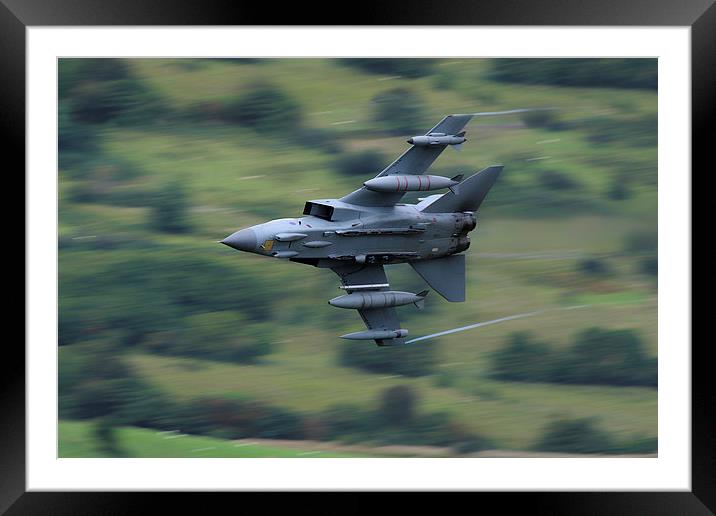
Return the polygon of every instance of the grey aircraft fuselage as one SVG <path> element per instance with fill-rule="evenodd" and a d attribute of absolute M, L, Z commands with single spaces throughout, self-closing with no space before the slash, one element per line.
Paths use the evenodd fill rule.
<path fill-rule="evenodd" d="M 338 262 L 352 262 L 384 265 L 439 258 L 464 251 L 471 245 L 467 233 L 477 227 L 474 213 L 425 213 L 418 210 L 419 205 L 401 203 L 391 207 L 365 207 L 348 204 L 338 200 L 330 199 L 308 202 L 334 208 L 332 221 L 309 215 L 298 218 L 282 218 L 240 230 L 226 238 L 223 243 L 239 250 L 271 257 L 284 258 L 321 267 L 330 267 Z"/>

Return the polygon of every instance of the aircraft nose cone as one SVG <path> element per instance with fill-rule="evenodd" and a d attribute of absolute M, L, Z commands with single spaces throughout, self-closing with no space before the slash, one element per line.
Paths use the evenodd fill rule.
<path fill-rule="evenodd" d="M 234 233 L 220 242 L 237 250 L 249 252 L 255 251 L 257 246 L 257 237 L 255 231 L 251 229 L 244 229 Z"/>

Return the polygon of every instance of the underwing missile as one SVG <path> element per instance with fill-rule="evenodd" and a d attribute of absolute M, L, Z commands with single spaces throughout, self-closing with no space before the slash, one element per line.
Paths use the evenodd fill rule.
<path fill-rule="evenodd" d="M 452 178 L 447 178 L 442 176 L 428 175 L 391 175 L 374 178 L 363 183 L 367 189 L 379 192 L 395 192 L 436 190 L 446 188 L 452 188 L 461 181 L 463 175 L 459 175 Z"/>
<path fill-rule="evenodd" d="M 340 336 L 342 338 L 350 340 L 378 340 L 400 338 L 404 337 L 408 335 L 408 330 L 404 329 L 397 329 L 393 330 L 368 330 L 351 333 Z"/>
<path fill-rule="evenodd" d="M 432 133 L 421 136 L 414 136 L 407 139 L 407 143 L 417 146 L 458 145 L 462 145 L 466 140 L 464 131 L 454 135 L 448 135 L 441 133 Z"/>
<path fill-rule="evenodd" d="M 394 291 L 370 292 L 356 292 L 334 298 L 329 301 L 332 306 L 349 309 L 361 309 L 380 308 L 398 306 L 414 303 L 421 310 L 429 290 L 426 290 L 416 294 L 408 292 Z"/>

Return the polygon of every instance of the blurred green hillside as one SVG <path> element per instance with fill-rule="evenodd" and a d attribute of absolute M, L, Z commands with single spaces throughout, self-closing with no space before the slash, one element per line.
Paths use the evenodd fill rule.
<path fill-rule="evenodd" d="M 92 419 L 102 428 L 137 426 L 233 439 L 250 437 L 450 446 L 459 454 L 486 448 L 526 450 L 557 441 L 566 452 L 655 452 L 657 429 L 656 355 L 657 351 L 657 174 L 655 60 L 553 60 L 559 64 L 475 59 L 402 60 L 258 59 L 62 59 L 60 63 L 59 266 L 60 419 Z M 326 304 L 337 292 L 338 278 L 326 270 L 240 253 L 216 243 L 235 230 L 273 218 L 299 216 L 307 199 L 339 197 L 359 187 L 406 149 L 405 137 L 424 133 L 448 113 L 555 107 L 527 115 L 473 118 L 463 152 L 444 151 L 430 172 L 451 177 L 503 162 L 505 170 L 483 206 L 467 257 L 467 302 L 454 304 L 430 295 L 424 311 L 398 309 L 412 337 L 531 311 L 537 314 L 394 349 L 340 340 L 340 334 L 363 329 L 358 315 Z M 543 439 L 555 421 L 589 421 L 582 441 Z M 417 292 L 426 286 L 407 264 L 386 268 L 393 287 Z M 398 386 L 415 411 L 396 422 L 385 404 Z M 71 451 L 69 432 L 60 432 L 60 455 Z M 497 360 L 523 376 L 501 375 Z M 580 76 L 565 82 L 565 72 L 574 69 Z"/>

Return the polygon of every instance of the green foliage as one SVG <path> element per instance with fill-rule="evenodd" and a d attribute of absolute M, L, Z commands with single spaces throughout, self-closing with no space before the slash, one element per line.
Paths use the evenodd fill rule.
<path fill-rule="evenodd" d="M 551 130 L 560 130 L 565 128 L 564 124 L 560 121 L 557 111 L 549 109 L 537 109 L 539 110 L 529 111 L 522 114 L 521 118 L 527 127 L 532 128 L 543 128 Z"/>
<path fill-rule="evenodd" d="M 225 103 L 222 108 L 221 118 L 229 122 L 246 126 L 258 130 L 267 131 L 266 137 L 271 138 L 288 128 L 292 130 L 301 125 L 303 116 L 300 104 L 276 86 L 266 83 L 257 83 L 248 88 L 248 90 L 235 98 Z"/>
<path fill-rule="evenodd" d="M 398 385 L 385 390 L 382 394 L 378 411 L 380 416 L 387 424 L 397 426 L 403 426 L 410 423 L 414 419 L 417 400 L 417 395 L 411 387 L 406 385 Z"/>
<path fill-rule="evenodd" d="M 658 249 L 658 232 L 653 230 L 649 231 L 641 231 L 630 233 L 626 238 L 624 242 L 624 251 L 630 254 L 638 255 L 641 254 L 656 254 Z"/>
<path fill-rule="evenodd" d="M 433 71 L 436 60 L 427 58 L 350 58 L 337 60 L 340 64 L 358 69 L 367 72 L 386 75 L 397 75 L 412 78 L 416 78 L 430 75 Z"/>
<path fill-rule="evenodd" d="M 615 330 L 591 328 L 576 335 L 573 344 L 567 350 L 557 351 L 544 344 L 533 341 L 528 333 L 516 333 L 512 335 L 508 345 L 494 352 L 492 358 L 491 374 L 494 378 L 513 381 L 582 384 L 625 385 L 657 387 L 656 359 L 647 356 L 641 339 L 631 330 Z"/>
<path fill-rule="evenodd" d="M 647 257 L 641 260 L 639 267 L 640 272 L 646 275 L 656 277 L 658 276 L 658 257 Z"/>
<path fill-rule="evenodd" d="M 497 81 L 530 84 L 545 84 L 561 86 L 578 86 L 624 88 L 657 89 L 657 59 L 630 58 L 626 59 L 566 58 L 561 59 L 553 58 L 506 58 L 490 60 L 490 76 Z"/>
<path fill-rule="evenodd" d="M 186 317 L 184 321 L 187 330 L 178 335 L 174 332 L 169 332 L 163 340 L 161 336 L 157 336 L 164 347 L 157 349 L 155 341 L 155 351 L 171 354 L 200 357 L 233 362 L 255 362 L 260 356 L 268 354 L 272 351 L 271 340 L 266 336 L 271 334 L 270 330 L 263 325 L 251 324 L 240 313 L 229 311 L 202 313 Z"/>
<path fill-rule="evenodd" d="M 157 116 L 165 114 L 169 108 L 161 97 L 141 80 L 134 76 L 125 61 L 118 59 L 85 59 L 75 63 L 68 60 L 61 60 L 60 69 L 60 98 L 67 101 L 72 118 L 80 123 L 99 124 L 113 120 L 117 120 L 127 124 L 141 124 L 154 122 Z"/>
<path fill-rule="evenodd" d="M 311 148 L 317 148 L 329 154 L 335 154 L 340 153 L 343 149 L 341 142 L 334 132 L 326 129 L 307 127 L 297 127 L 293 134 L 293 138 L 296 143 L 303 146 Z"/>
<path fill-rule="evenodd" d="M 93 419 L 103 418 L 101 424 L 103 432 L 109 432 L 107 427 L 122 424 L 149 425 L 168 402 L 164 394 L 158 391 L 137 376 L 124 360 L 118 348 L 118 344 L 111 339 L 89 341 L 78 348 L 64 348 L 60 356 L 59 365 L 59 386 L 60 390 L 59 413 L 61 418 Z"/>
<path fill-rule="evenodd" d="M 574 179 L 566 174 L 555 170 L 543 170 L 538 173 L 537 177 L 539 185 L 545 190 L 550 191 L 570 191 L 579 188 L 579 183 Z"/>
<path fill-rule="evenodd" d="M 240 269 L 223 265 L 203 253 L 177 253 L 170 248 L 154 248 L 142 251 L 127 250 L 98 253 L 93 251 L 94 260 L 87 260 L 84 252 L 64 252 L 60 266 L 63 272 L 59 280 L 60 297 L 59 308 L 60 344 L 69 344 L 101 334 L 119 332 L 125 345 L 137 344 L 151 336 L 165 336 L 186 327 L 188 317 L 197 314 L 216 312 L 239 311 L 254 322 L 270 319 L 270 294 L 262 285 L 261 279 L 250 275 Z M 218 280 L 235 288 L 215 288 Z M 247 328 L 234 330 L 248 337 Z M 260 330 L 270 335 L 266 328 Z M 195 354 L 202 352 L 200 346 Z"/>
<path fill-rule="evenodd" d="M 534 446 L 534 450 L 564 453 L 583 453 L 587 454 L 604 453 L 614 452 L 615 442 L 611 435 L 598 427 L 595 420 L 591 418 L 583 418 L 581 419 L 559 419 L 550 423 L 545 430 L 543 435 Z"/>
<path fill-rule="evenodd" d="M 405 376 L 414 377 L 429 375 L 436 369 L 438 362 L 438 346 L 435 341 L 414 346 L 388 346 L 376 349 L 374 346 L 344 345 L 340 346 L 338 361 L 341 366 L 352 367 L 375 373 L 381 373 L 400 374 Z"/>
<path fill-rule="evenodd" d="M 605 277 L 614 274 L 608 262 L 602 258 L 586 258 L 579 261 L 577 267 L 578 272 L 587 276 L 596 277 Z"/>
<path fill-rule="evenodd" d="M 389 134 L 398 135 L 416 133 L 422 130 L 421 125 L 423 118 L 423 103 L 419 96 L 405 88 L 396 88 L 378 94 L 372 100 L 374 107 L 374 122 Z"/>
<path fill-rule="evenodd" d="M 416 393 L 408 386 L 396 386 L 387 389 L 381 393 L 376 410 L 366 410 L 354 405 L 345 404 L 331 407 L 320 414 L 320 419 L 326 432 L 325 437 L 332 440 L 342 440 L 350 442 L 369 441 L 387 444 L 403 444 L 445 446 L 452 446 L 459 454 L 470 453 L 491 447 L 492 443 L 484 437 L 468 431 L 450 415 L 442 412 L 422 413 L 417 409 L 418 401 Z"/>
<path fill-rule="evenodd" d="M 614 201 L 621 201 L 630 199 L 632 196 L 632 191 L 630 188 L 628 183 L 622 179 L 618 177 L 611 179 L 609 187 L 606 194 L 607 198 Z"/>
<path fill-rule="evenodd" d="M 71 117 L 71 109 L 67 102 L 60 101 L 58 113 L 58 148 L 60 153 L 76 151 L 91 152 L 96 150 L 98 143 L 98 132 L 96 128 L 77 122 Z"/>
<path fill-rule="evenodd" d="M 105 455 L 112 457 L 122 456 L 123 454 L 118 442 L 117 431 L 114 421 L 109 416 L 97 419 L 94 426 L 94 435 L 101 451 Z"/>
<path fill-rule="evenodd" d="M 376 151 L 365 151 L 361 152 L 346 153 L 339 156 L 335 163 L 336 169 L 343 174 L 353 176 L 361 176 L 367 179 L 377 174 L 386 167 L 386 163 L 382 155 Z"/>
<path fill-rule="evenodd" d="M 326 429 L 326 438 L 332 440 L 343 439 L 353 436 L 361 436 L 369 433 L 377 429 L 377 419 L 369 412 L 355 405 L 347 404 L 341 404 L 329 408 L 323 411 L 320 416 L 322 422 Z"/>
<path fill-rule="evenodd" d="M 655 147 L 657 143 L 657 116 L 653 114 L 628 118 L 610 118 L 603 116 L 595 116 L 579 121 L 578 128 L 586 133 L 588 141 L 597 146 L 608 144 L 617 144 L 635 147 Z"/>
<path fill-rule="evenodd" d="M 550 381 L 553 373 L 553 353 L 549 346 L 541 342 L 533 341 L 529 333 L 521 332 L 512 334 L 506 346 L 495 351 L 492 357 L 492 375 L 497 378 L 515 381 L 526 381 L 545 382 Z"/>
<path fill-rule="evenodd" d="M 567 383 L 622 385 L 634 385 L 657 386 L 657 376 L 656 359 L 647 356 L 642 342 L 635 333 L 629 330 L 614 330 L 595 328 L 590 328 L 577 335 L 575 341 L 555 375 L 557 380 Z"/>
<path fill-rule="evenodd" d="M 181 405 L 176 405 L 172 411 L 166 415 L 163 424 L 184 433 L 210 435 L 233 439 L 252 437 L 280 439 L 304 439 L 303 433 L 302 416 L 295 412 L 267 405 L 258 401 L 240 398 L 203 397 Z"/>
<path fill-rule="evenodd" d="M 178 181 L 173 181 L 168 183 L 155 193 L 153 201 L 153 208 L 151 220 L 152 227 L 158 231 L 169 233 L 184 233 L 189 231 L 190 227 L 188 213 L 189 205 L 188 194 L 183 183 Z"/>

